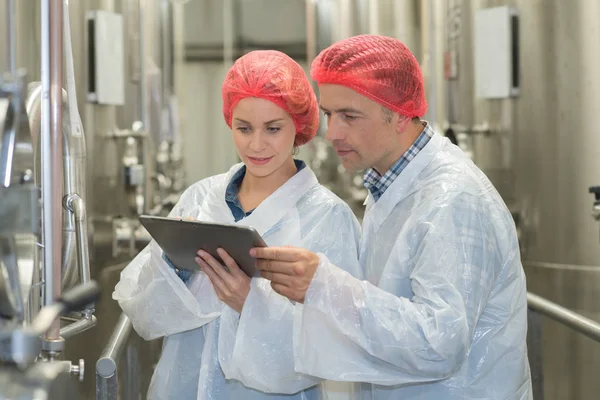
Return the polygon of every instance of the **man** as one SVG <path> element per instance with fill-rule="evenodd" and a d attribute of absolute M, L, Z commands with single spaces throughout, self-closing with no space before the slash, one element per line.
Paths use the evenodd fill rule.
<path fill-rule="evenodd" d="M 502 199 L 487 178 L 462 152 L 420 119 L 426 111 L 423 77 L 416 59 L 400 41 L 382 36 L 363 35 L 338 42 L 322 52 L 312 64 L 311 75 L 319 85 L 321 107 L 328 119 L 327 139 L 332 142 L 346 170 L 368 169 L 363 184 L 369 189 L 360 252 L 360 261 L 366 282 L 351 276 L 322 255 L 292 247 L 275 247 L 252 250 L 264 277 L 270 280 L 274 290 L 296 302 L 302 302 L 294 321 L 294 359 L 296 372 L 339 381 L 364 382 L 362 394 L 371 399 L 532 399 L 526 344 L 526 288 L 514 223 Z"/>

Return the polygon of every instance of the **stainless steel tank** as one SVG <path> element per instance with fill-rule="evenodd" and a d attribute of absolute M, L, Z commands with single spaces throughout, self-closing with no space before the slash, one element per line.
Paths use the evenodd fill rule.
<path fill-rule="evenodd" d="M 472 129 L 468 137 L 474 160 L 490 178 L 517 218 L 517 224 L 520 231 L 523 262 L 528 280 L 528 290 L 596 320 L 600 320 L 600 304 L 597 300 L 600 289 L 600 241 L 597 222 L 591 217 L 593 198 L 588 192 L 588 187 L 600 183 L 600 138 L 596 131 L 598 108 L 600 104 L 600 76 L 596 70 L 598 55 L 600 2 L 592 0 L 545 0 L 481 1 L 453 0 L 447 2 L 446 18 L 452 16 L 459 29 L 456 43 L 446 42 L 458 50 L 458 78 L 449 82 L 449 121 Z M 482 100 L 474 97 L 473 20 L 477 9 L 502 5 L 515 6 L 519 13 L 519 39 L 521 92 L 515 99 Z M 595 399 L 600 389 L 596 371 L 600 368 L 600 345 L 549 320 L 544 320 L 543 333 L 544 399 Z M 472 128 L 486 124 L 491 130 L 487 133 Z"/>

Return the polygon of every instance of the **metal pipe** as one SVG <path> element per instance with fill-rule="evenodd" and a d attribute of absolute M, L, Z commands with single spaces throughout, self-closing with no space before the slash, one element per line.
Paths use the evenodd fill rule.
<path fill-rule="evenodd" d="M 340 0 L 339 11 L 339 19 L 332 16 L 334 19 L 332 21 L 333 26 L 338 26 L 338 37 L 333 39 L 335 41 L 345 39 L 349 37 L 353 36 L 354 26 L 354 12 L 353 14 L 354 5 L 351 0 Z M 335 20 L 339 21 L 339 24 L 334 23 Z"/>
<path fill-rule="evenodd" d="M 543 315 L 532 310 L 528 312 L 527 321 L 527 346 L 532 384 L 533 398 L 537 400 L 543 400 L 544 396 L 543 383 L 543 364 L 542 335 Z"/>
<path fill-rule="evenodd" d="M 419 15 L 417 1 L 398 1 L 393 3 L 394 23 L 394 36 L 405 44 L 414 54 L 418 54 L 422 51 L 420 49 L 419 24 L 420 22 L 418 16 Z"/>
<path fill-rule="evenodd" d="M 433 50 L 431 47 L 434 26 L 432 24 L 431 18 L 432 10 L 430 0 L 425 0 L 420 2 L 420 25 L 421 29 L 420 40 L 420 53 L 417 57 L 419 60 L 425 84 L 427 88 L 426 92 L 427 98 L 428 111 L 425 117 L 431 125 L 434 123 L 431 112 L 431 108 L 432 104 L 430 100 L 432 95 L 430 86 L 431 82 L 435 80 L 435 75 L 432 75 L 431 64 L 431 57 Z M 417 55 L 416 51 L 414 54 Z"/>
<path fill-rule="evenodd" d="M 435 8 L 436 6 L 434 0 L 429 0 L 427 5 L 428 13 L 428 19 L 425 25 L 421 25 L 423 30 L 428 30 L 428 38 L 429 42 L 427 45 L 427 61 L 429 80 L 428 100 L 427 98 L 428 105 L 427 117 L 434 127 L 437 125 L 436 104 L 436 55 L 438 51 L 435 38 L 436 31 L 435 20 Z M 425 28 L 426 25 L 429 28 Z"/>
<path fill-rule="evenodd" d="M 125 2 L 127 20 L 130 21 L 126 24 L 128 43 L 127 43 L 129 62 L 129 68 L 130 80 L 133 82 L 137 82 L 141 83 L 140 66 L 140 52 L 134 50 L 139 48 L 140 39 L 139 36 L 140 32 L 139 13 L 139 2 L 131 1 Z M 141 120 L 141 115 L 136 115 L 137 119 Z M 140 106 L 137 111 L 141 113 Z"/>
<path fill-rule="evenodd" d="M 446 93 L 447 98 L 446 105 L 446 117 L 449 124 L 455 124 L 459 122 L 458 109 L 458 103 L 459 101 L 458 94 L 459 89 L 457 79 L 457 71 L 454 70 L 458 68 L 459 46 L 459 41 L 461 32 L 462 22 L 461 4 L 455 0 L 451 0 L 444 3 L 446 16 L 445 15 L 446 24 L 445 28 L 446 32 L 445 55 L 445 65 Z"/>
<path fill-rule="evenodd" d="M 141 397 L 140 366 L 140 361 L 139 348 L 133 343 L 129 342 L 126 348 L 125 369 L 125 374 L 128 378 L 125 382 L 122 392 L 125 399 L 138 399 Z"/>
<path fill-rule="evenodd" d="M 161 35 L 162 75 L 163 79 L 162 84 L 164 102 L 166 103 L 170 97 L 174 93 L 173 70 L 173 53 L 172 53 L 174 45 L 173 36 L 173 14 L 171 0 L 161 0 L 161 11 L 160 15 L 161 21 Z"/>
<path fill-rule="evenodd" d="M 62 288 L 65 289 L 70 287 L 75 284 L 77 276 L 76 274 L 77 270 L 76 244 L 75 231 L 72 213 L 64 213 L 63 224 L 62 262 Z"/>
<path fill-rule="evenodd" d="M 110 338 L 99 359 L 96 364 L 96 372 L 99 377 L 106 379 L 116 375 L 118 363 L 124 347 L 128 340 L 131 332 L 132 326 L 131 322 L 126 315 L 122 313 Z"/>
<path fill-rule="evenodd" d="M 70 324 L 60 329 L 60 336 L 65 340 L 83 332 L 93 327 L 97 324 L 97 318 L 89 312 L 85 316 L 84 318 Z"/>
<path fill-rule="evenodd" d="M 61 239 L 62 217 L 62 91 L 63 55 L 63 0 L 41 0 L 41 28 L 42 44 L 41 48 L 42 58 L 41 68 L 42 84 L 42 117 L 41 134 L 42 150 L 41 154 L 42 162 L 43 239 L 44 250 L 43 273 L 45 283 L 44 292 L 44 305 L 50 305 L 61 295 Z M 45 334 L 46 341 L 60 341 L 60 321 L 56 320 Z"/>
<path fill-rule="evenodd" d="M 118 378 L 116 374 L 115 374 L 108 378 L 101 377 L 100 375 L 96 374 L 96 400 L 118 400 Z"/>
<path fill-rule="evenodd" d="M 0 259 L 5 265 L 5 274 L 7 295 L 10 300 L 12 297 L 13 309 L 8 311 L 10 314 L 15 313 L 19 322 L 23 322 L 25 315 L 25 307 L 24 307 L 19 276 L 19 269 L 17 259 L 17 248 L 14 237 L 6 238 L 0 237 Z"/>
<path fill-rule="evenodd" d="M 15 0 L 6 0 L 6 18 L 7 20 L 6 25 L 7 33 L 6 31 L 7 52 L 6 56 L 7 70 L 10 71 L 12 77 L 16 80 L 16 33 L 15 25 L 16 17 L 15 4 Z"/>
<path fill-rule="evenodd" d="M 64 98 L 64 119 L 63 130 L 65 143 L 63 147 L 64 157 L 64 180 L 65 188 L 64 192 L 65 198 L 76 196 L 83 200 L 86 196 L 86 143 L 77 105 L 75 78 L 73 63 L 69 7 L 69 1 L 67 0 L 63 10 L 64 26 L 63 24 L 67 86 Z M 81 270 L 85 269 L 85 265 L 89 264 L 87 235 L 83 238 L 77 237 L 76 217 L 72 213 L 66 213 L 63 222 L 63 234 L 66 241 L 63 246 L 62 281 L 63 288 L 69 288 L 77 282 L 77 264 Z M 75 254 L 80 246 L 85 246 L 85 261 L 79 256 L 79 264 L 75 260 Z M 82 284 L 87 282 L 80 271 Z M 83 223 L 87 225 L 87 220 Z"/>
<path fill-rule="evenodd" d="M 316 57 L 318 48 L 317 43 L 317 5 L 315 0 L 307 0 L 305 5 L 306 17 L 306 55 L 308 62 L 312 62 Z M 313 88 L 317 89 L 316 88 L 316 84 L 313 83 Z"/>
<path fill-rule="evenodd" d="M 65 201 L 69 196 L 77 195 L 85 200 L 86 190 L 85 180 L 86 174 L 86 143 L 77 108 L 70 34 L 68 0 L 63 7 L 63 19 L 64 47 L 66 59 L 66 73 L 68 92 L 62 89 L 62 110 L 63 122 L 62 126 L 63 138 L 62 146 L 63 156 L 63 176 Z M 63 213 L 61 280 L 61 285 L 64 290 L 73 286 L 78 281 L 76 252 L 79 244 L 76 239 L 76 222 L 72 212 Z M 40 82 L 34 82 L 29 85 L 29 92 L 26 107 L 30 122 L 33 139 L 39 138 L 41 111 L 42 87 Z M 39 154 L 40 140 L 34 140 L 36 147 L 36 154 Z M 88 262 L 89 256 L 84 264 L 79 257 L 79 265 L 81 269 Z M 86 247 L 85 253 L 87 254 L 87 235 L 83 243 Z"/>
<path fill-rule="evenodd" d="M 146 51 L 145 47 L 146 45 L 146 41 L 144 37 L 145 31 L 145 0 L 139 0 L 139 40 L 140 62 L 139 64 L 140 72 L 140 120 L 143 124 L 143 129 L 148 132 L 149 128 L 149 119 L 147 109 L 148 106 L 147 101 L 147 76 L 146 72 L 147 68 Z"/>
<path fill-rule="evenodd" d="M 81 203 L 86 194 L 85 178 L 86 174 L 86 149 L 85 138 L 83 134 L 74 132 L 70 123 L 67 119 L 72 117 L 65 107 L 63 115 L 67 123 L 64 124 L 63 144 L 64 190 L 64 206 L 69 212 L 64 214 L 63 223 L 63 244 L 62 277 L 61 284 L 65 289 L 74 285 L 77 281 L 77 266 L 78 264 L 82 283 L 86 282 L 81 275 L 81 271 L 84 265 L 90 263 L 87 249 L 87 228 L 85 237 L 80 237 L 77 231 L 77 217 L 74 213 L 72 208 L 67 206 L 67 200 L 77 197 Z M 79 246 L 85 246 L 85 261 L 79 256 L 76 260 L 75 253 L 79 253 Z M 87 226 L 87 220 L 82 222 Z"/>
<path fill-rule="evenodd" d="M 223 60 L 226 68 L 229 68 L 234 63 L 234 46 L 236 45 L 235 40 L 235 14 L 233 0 L 225 0 L 222 2 L 223 8 L 223 54 L 224 58 Z"/>
<path fill-rule="evenodd" d="M 528 292 L 527 295 L 528 307 L 533 310 L 569 327 L 574 330 L 587 336 L 595 341 L 600 342 L 600 324 L 597 322 L 581 315 L 543 298 L 537 295 Z"/>
<path fill-rule="evenodd" d="M 79 195 L 74 194 L 66 197 L 66 207 L 73 213 L 75 221 L 76 240 L 77 248 L 78 264 L 80 269 L 81 283 L 87 283 L 90 279 L 90 274 L 89 251 L 87 237 L 87 216 L 85 203 Z"/>
<path fill-rule="evenodd" d="M 40 248 L 38 243 L 36 243 L 36 247 L 34 251 L 33 263 L 32 286 L 30 290 L 29 298 L 28 311 L 26 320 L 26 324 L 29 325 L 38 313 L 41 307 L 42 293 L 42 289 L 43 283 L 40 269 L 42 256 L 42 249 Z M 39 242 L 39 236 L 38 234 L 36 237 Z"/>
<path fill-rule="evenodd" d="M 370 34 L 376 34 L 376 35 L 380 34 L 380 7 L 379 0 L 369 0 L 368 7 L 369 5 L 369 17 L 368 28 Z"/>
<path fill-rule="evenodd" d="M 68 105 L 67 93 L 63 90 L 63 161 L 64 194 L 67 198 L 74 195 L 84 198 L 86 190 L 85 178 L 86 174 L 86 145 L 85 138 L 78 125 L 72 126 L 70 122 L 71 116 Z M 76 244 L 76 232 L 75 219 L 72 212 L 64 213 L 62 236 L 62 285 L 63 289 L 69 288 L 76 283 L 77 273 Z M 42 89 L 40 82 L 32 82 L 29 86 L 29 92 L 26 104 L 26 108 L 30 123 L 33 138 L 39 138 L 35 140 L 36 154 L 39 154 L 40 138 L 39 132 L 40 128 Z M 86 242 L 87 247 L 87 235 Z"/>
<path fill-rule="evenodd" d="M 155 133 L 159 134 L 159 127 L 151 127 L 150 107 L 152 100 L 148 92 L 148 87 L 149 83 L 147 70 L 148 62 L 147 58 L 150 59 L 152 52 L 148 57 L 148 42 L 145 36 L 148 22 L 147 20 L 150 8 L 147 3 L 147 0 L 139 0 L 139 36 L 140 58 L 140 119 L 143 125 L 142 129 L 150 134 L 152 129 Z M 152 171 L 152 151 L 150 141 L 145 141 L 142 150 L 142 163 L 144 167 L 143 204 L 142 210 L 145 214 L 151 206 L 151 198 L 152 194 L 151 187 L 152 183 L 151 179 Z M 154 44 L 153 39 L 149 43 Z"/>
<path fill-rule="evenodd" d="M 69 314 L 71 315 L 63 315 L 59 318 L 63 321 L 72 322 L 76 322 L 81 320 L 82 318 L 83 317 L 79 314 L 75 316 L 76 315 Z"/>

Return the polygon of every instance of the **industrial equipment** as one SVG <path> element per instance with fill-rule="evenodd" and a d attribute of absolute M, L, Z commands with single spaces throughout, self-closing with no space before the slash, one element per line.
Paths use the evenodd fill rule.
<path fill-rule="evenodd" d="M 0 19 L 7 28 L 0 42 L 0 210 L 0 330 L 6 337 L 9 319 L 12 333 L 29 327 L 40 312 L 53 304 L 62 292 L 96 279 L 104 292 L 101 301 L 82 304 L 55 320 L 43 332 L 40 352 L 23 370 L 3 363 L 0 369 L 0 386 L 9 381 L 15 382 L 10 389 L 26 385 L 31 391 L 3 392 L 0 398 L 14 398 L 20 392 L 25 398 L 37 387 L 38 393 L 53 393 L 61 388 L 73 390 L 77 397 L 63 393 L 50 398 L 91 398 L 94 394 L 94 374 L 84 374 L 84 362 L 95 363 L 115 324 L 120 311 L 110 295 L 125 260 L 130 260 L 150 239 L 136 218 L 142 213 L 164 215 L 177 200 L 183 188 L 177 104 L 174 89 L 172 5 L 170 1 L 154 0 L 118 2 L 96 0 L 85 2 L 62 0 L 1 0 Z M 161 349 L 154 343 L 143 343 L 133 336 L 129 342 L 136 345 L 144 362 L 142 386 L 147 387 L 153 363 Z M 75 359 L 73 369 L 84 383 L 78 383 L 71 376 L 71 361 Z M 3 340 L 2 350 L 10 351 Z"/>
<path fill-rule="evenodd" d="M 52 356 L 46 357 L 39 356 L 42 349 L 42 337 L 61 315 L 68 311 L 77 310 L 96 300 L 100 291 L 98 286 L 95 282 L 91 281 L 85 284 L 78 286 L 66 293 L 56 302 L 48 306 L 44 306 L 30 324 L 25 326 L 17 319 L 8 320 L 3 318 L 0 328 L 0 384 L 0 399 L 37 399 L 42 398 L 50 400 L 77 399 L 77 389 L 70 375 L 75 375 L 82 379 L 84 374 L 84 364 L 82 359 L 78 365 L 72 365 L 70 361 L 62 361 L 54 360 Z M 10 296 L 12 288 L 4 287 L 4 292 Z"/>

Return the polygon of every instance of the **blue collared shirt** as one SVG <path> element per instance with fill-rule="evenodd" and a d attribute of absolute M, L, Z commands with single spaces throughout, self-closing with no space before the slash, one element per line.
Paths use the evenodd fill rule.
<path fill-rule="evenodd" d="M 250 215 L 255 210 L 251 210 L 247 212 L 244 211 L 239 200 L 239 190 L 246 172 L 246 167 L 244 164 L 234 175 L 231 179 L 226 189 L 225 196 L 225 200 L 232 213 L 235 221 L 237 222 Z M 167 257 L 163 252 L 163 258 L 171 268 L 173 268 L 178 276 L 182 279 L 184 283 L 190 279 L 193 273 L 193 271 L 178 269 Z M 298 172 L 306 167 L 306 163 L 303 161 L 294 159 L 294 162 Z"/>
<path fill-rule="evenodd" d="M 408 149 L 392 166 L 383 176 L 376 170 L 373 167 L 366 171 L 363 180 L 363 186 L 369 190 L 375 201 L 377 201 L 406 167 L 426 145 L 434 134 L 433 130 L 427 123 L 424 129 L 412 145 Z"/>
<path fill-rule="evenodd" d="M 244 211 L 239 200 L 239 190 L 246 172 L 246 166 L 242 166 L 234 175 L 226 188 L 225 199 L 231 211 L 236 222 L 250 215 L 255 210 L 251 210 L 247 212 Z M 294 162 L 298 172 L 305 168 L 306 166 L 305 162 L 300 160 L 295 159 Z"/>

